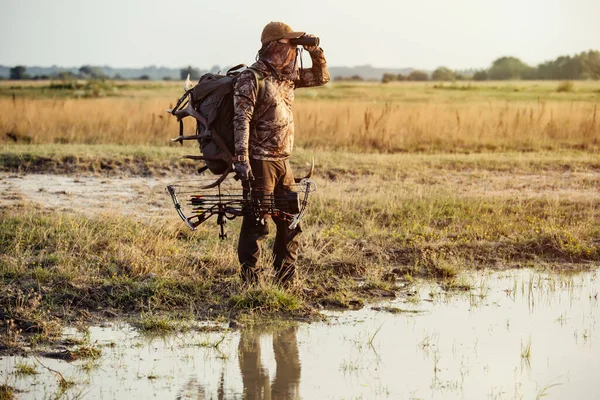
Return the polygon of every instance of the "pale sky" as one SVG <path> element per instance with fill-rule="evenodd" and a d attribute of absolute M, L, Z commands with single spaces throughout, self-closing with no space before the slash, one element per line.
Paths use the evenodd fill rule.
<path fill-rule="evenodd" d="M 47 66 L 109 65 L 115 67 L 141 67 L 151 65 L 178 67 L 190 64 L 202 68 L 252 62 L 260 45 L 260 34 L 265 24 L 272 20 L 287 22 L 294 30 L 310 32 L 320 37 L 330 66 L 351 66 L 369 64 L 379 67 L 408 67 L 432 69 L 442 65 L 455 69 L 488 67 L 494 59 L 506 55 L 513 55 L 532 65 L 564 55 L 600 48 L 600 0 L 347 0 L 301 0 L 289 1 L 267 0 L 183 0 L 173 1 L 139 0 L 0 0 L 0 64 L 13 66 L 17 64 Z"/>

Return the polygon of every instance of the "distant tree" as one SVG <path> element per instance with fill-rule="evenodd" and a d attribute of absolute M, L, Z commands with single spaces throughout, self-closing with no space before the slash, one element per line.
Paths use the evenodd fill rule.
<path fill-rule="evenodd" d="M 537 75 L 539 79 L 559 79 L 563 80 L 580 79 L 600 79 L 600 51 L 590 51 L 571 56 L 560 56 L 555 60 L 542 63 L 537 66 Z"/>
<path fill-rule="evenodd" d="M 180 70 L 180 79 L 185 80 L 189 73 L 191 81 L 192 80 L 199 80 L 200 76 L 200 72 L 199 69 L 189 66 Z"/>
<path fill-rule="evenodd" d="M 92 73 L 93 73 L 92 66 L 88 65 L 84 65 L 79 68 L 79 74 L 84 77 L 91 77 Z"/>
<path fill-rule="evenodd" d="M 591 79 L 600 79 L 600 51 L 594 51 L 590 50 L 585 56 L 584 62 L 586 66 L 586 72 L 589 76 L 585 77 Z"/>
<path fill-rule="evenodd" d="M 458 81 L 462 81 L 468 79 L 466 78 L 469 78 L 464 75 L 459 73 L 457 73 L 455 77 L 455 80 Z"/>
<path fill-rule="evenodd" d="M 450 81 L 455 80 L 456 76 L 455 72 L 446 67 L 439 67 L 433 72 L 432 76 L 432 80 L 437 81 Z"/>
<path fill-rule="evenodd" d="M 63 71 L 59 72 L 54 76 L 58 79 L 64 81 L 73 80 L 77 78 L 77 77 L 73 72 L 69 71 Z"/>
<path fill-rule="evenodd" d="M 364 81 L 364 78 L 361 76 L 357 74 L 356 74 L 349 77 L 345 76 L 336 76 L 334 79 L 334 81 L 342 82 L 346 81 L 353 82 L 360 82 Z"/>
<path fill-rule="evenodd" d="M 172 79 L 173 78 L 169 76 L 165 76 L 161 79 L 164 81 L 171 81 Z"/>
<path fill-rule="evenodd" d="M 397 73 L 396 80 L 399 81 L 406 81 L 407 79 L 407 77 L 403 75 L 400 72 L 398 75 Z"/>
<path fill-rule="evenodd" d="M 429 79 L 428 74 L 422 71 L 418 70 L 414 70 L 409 74 L 408 79 L 410 81 L 426 81 Z"/>
<path fill-rule="evenodd" d="M 397 80 L 396 79 L 396 75 L 391 73 L 384 73 L 381 80 L 382 83 L 386 83 Z"/>
<path fill-rule="evenodd" d="M 26 67 L 21 65 L 19 65 L 12 68 L 10 68 L 10 79 L 13 80 L 19 80 L 26 79 L 29 77 L 26 73 Z"/>
<path fill-rule="evenodd" d="M 488 72 L 488 75 L 491 80 L 497 80 L 520 79 L 524 71 L 528 70 L 530 67 L 524 63 L 520 59 L 513 57 L 501 57 L 493 62 L 492 66 Z"/>
<path fill-rule="evenodd" d="M 488 80 L 488 75 L 486 71 L 484 70 L 478 70 L 480 71 L 476 71 L 473 75 L 473 80 L 476 81 L 483 81 Z"/>
<path fill-rule="evenodd" d="M 82 78 L 99 79 L 108 79 L 108 76 L 104 73 L 104 69 L 101 67 L 86 65 L 83 66 L 79 68 L 79 73 Z"/>
<path fill-rule="evenodd" d="M 123 80 L 124 78 L 118 73 L 116 73 L 113 77 L 112 79 L 115 80 Z"/>
<path fill-rule="evenodd" d="M 138 80 L 150 80 L 150 77 L 148 75 L 144 74 L 145 75 L 141 75 L 139 78 L 138 76 Z"/>
<path fill-rule="evenodd" d="M 532 80 L 539 79 L 538 69 L 534 67 L 526 66 L 527 67 L 523 69 L 520 74 L 520 78 L 524 80 Z"/>

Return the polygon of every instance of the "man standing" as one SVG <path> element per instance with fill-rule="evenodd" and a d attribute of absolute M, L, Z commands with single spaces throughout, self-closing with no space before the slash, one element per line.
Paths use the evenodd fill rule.
<path fill-rule="evenodd" d="M 312 68 L 299 69 L 297 63 L 298 48 L 289 40 L 304 36 L 305 32 L 295 32 L 286 24 L 279 22 L 271 22 L 264 27 L 261 38 L 262 46 L 258 54 L 258 61 L 250 67 L 265 77 L 260 85 L 253 71 L 243 71 L 236 81 L 234 88 L 234 115 L 233 119 L 235 146 L 234 166 L 237 175 L 243 182 L 244 191 L 256 198 L 272 195 L 284 195 L 293 189 L 294 179 L 289 162 L 294 140 L 294 126 L 292 108 L 295 88 L 325 85 L 330 79 L 323 50 L 317 46 L 305 46 L 312 59 Z M 238 257 L 241 264 L 241 276 L 246 283 L 255 283 L 258 279 L 256 263 L 260 255 L 260 244 L 268 233 L 267 217 L 244 216 L 242 224 L 238 248 Z M 298 247 L 298 236 L 301 231 L 299 224 L 295 229 L 289 229 L 287 221 L 273 217 L 277 229 L 273 252 L 273 260 L 277 281 L 288 285 L 294 278 Z"/>

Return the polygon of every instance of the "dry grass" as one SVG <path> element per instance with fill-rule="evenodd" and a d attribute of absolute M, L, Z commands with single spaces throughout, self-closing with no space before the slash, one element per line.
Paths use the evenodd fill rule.
<path fill-rule="evenodd" d="M 8 207 L 0 211 L 0 277 L 6 285 L 0 300 L 25 329 L 43 330 L 44 326 L 27 321 L 51 320 L 44 311 L 63 303 L 96 311 L 98 306 L 125 311 L 153 312 L 182 310 L 208 317 L 219 317 L 245 308 L 302 315 L 315 303 L 351 306 L 372 292 L 393 291 L 395 280 L 407 276 L 427 276 L 452 279 L 463 268 L 516 266 L 585 267 L 600 261 L 598 187 L 598 157 L 579 153 L 508 155 L 373 155 L 366 157 L 344 153 L 321 153 L 324 164 L 317 179 L 319 188 L 304 224 L 298 285 L 290 291 L 282 291 L 271 283 L 267 267 L 264 285 L 247 291 L 239 283 L 235 239 L 240 220 L 233 221 L 228 228 L 233 239 L 218 241 L 214 221 L 201 226 L 197 232 L 190 232 L 171 210 L 169 219 L 131 215 L 127 218 L 114 214 L 92 215 L 83 203 L 78 210 L 86 214 L 50 213 L 36 206 Z M 261 265 L 270 265 L 267 251 Z M 169 211 L 167 195 L 160 199 Z"/>
<path fill-rule="evenodd" d="M 376 84 L 350 84 L 344 83 L 318 89 L 300 90 L 295 107 L 297 135 L 296 143 L 308 148 L 347 149 L 388 152 L 413 151 L 493 151 L 573 148 L 595 150 L 600 146 L 599 84 L 587 83 L 579 90 L 563 93 L 556 93 L 556 83 L 525 86 L 494 86 L 482 84 L 478 86 L 451 86 L 424 84 L 390 85 Z M 80 99 L 66 97 L 36 98 L 20 95 L 15 98 L 0 97 L 0 140 L 7 142 L 46 143 L 86 143 L 164 145 L 170 137 L 175 137 L 179 125 L 164 110 L 174 103 L 181 92 L 177 84 L 157 84 L 146 88 L 142 86 L 136 91 L 120 93 L 120 97 Z M 193 123 L 187 123 L 188 133 L 194 129 Z"/>
<path fill-rule="evenodd" d="M 566 104 L 541 102 L 537 103 L 506 103 L 496 101 L 485 104 L 368 104 L 347 102 L 327 103 L 302 103 L 296 108 L 298 119 L 298 143 L 307 147 L 318 147 L 390 152 L 415 151 L 483 151 L 532 150 L 566 148 L 597 149 L 600 144 L 600 117 L 597 104 L 582 102 Z"/>
<path fill-rule="evenodd" d="M 333 85 L 329 88 L 300 91 L 296 107 L 298 148 L 293 159 L 295 171 L 303 171 L 312 155 L 316 155 L 318 190 L 304 224 L 298 285 L 283 291 L 270 281 L 268 267 L 260 287 L 248 289 L 239 284 L 235 239 L 219 243 L 213 223 L 191 233 L 173 214 L 170 220 L 112 214 L 97 216 L 80 206 L 79 212 L 53 213 L 35 204 L 7 203 L 0 210 L 0 304 L 5 310 L 0 321 L 5 346 L 15 346 L 28 331 L 50 338 L 59 330 L 58 318 L 67 318 L 70 307 L 95 311 L 100 307 L 123 313 L 134 311 L 149 316 L 176 311 L 203 318 L 229 317 L 249 309 L 299 317 L 310 315 L 317 304 L 360 308 L 365 297 L 394 291 L 396 281 L 421 276 L 451 279 L 466 268 L 521 266 L 562 268 L 595 266 L 600 260 L 599 160 L 597 154 L 600 132 L 597 87 L 591 82 L 581 90 L 579 81 L 571 92 L 556 92 L 556 83 L 520 89 L 484 85 L 474 88 L 368 84 Z M 155 146 L 176 135 L 177 125 L 163 110 L 182 92 L 173 85 L 134 91 L 131 97 L 87 99 L 60 98 L 0 97 L 0 136 L 5 143 L 0 159 L 0 170 L 15 172 L 95 173 L 156 175 L 194 171 L 190 165 L 178 166 L 176 156 L 190 152 L 191 142 L 185 148 Z M 417 150 L 436 154 L 383 154 Z M 234 238 L 240 223 L 235 220 L 228 229 Z M 495 151 L 475 154 L 448 154 L 478 150 Z M 554 152 L 522 152 L 523 150 L 560 149 Z M 150 325 L 161 327 L 161 321 L 147 320 Z M 63 143 L 103 143 L 96 146 Z M 266 251 L 263 265 L 270 265 Z M 338 149 L 359 149 L 352 153 Z"/>

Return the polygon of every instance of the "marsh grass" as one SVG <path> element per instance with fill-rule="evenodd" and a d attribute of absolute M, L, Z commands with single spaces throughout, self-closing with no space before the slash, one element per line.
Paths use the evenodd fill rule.
<path fill-rule="evenodd" d="M 16 389 L 9 385 L 5 383 L 4 384 L 0 384 L 0 400 L 11 400 L 16 398 L 15 396 L 17 392 Z"/>
<path fill-rule="evenodd" d="M 527 341 L 523 342 L 522 340 L 521 343 L 521 349 L 520 356 L 521 354 L 521 359 L 528 363 L 530 362 L 532 341 L 530 336 Z"/>
<path fill-rule="evenodd" d="M 15 365 L 15 369 L 14 373 L 17 375 L 24 376 L 31 376 L 39 374 L 39 373 L 35 367 L 36 366 L 27 363 L 21 362 L 20 362 Z"/>
<path fill-rule="evenodd" d="M 555 82 L 523 84 L 512 82 L 497 85 L 481 84 L 468 86 L 469 90 L 441 90 L 429 84 L 384 85 L 380 84 L 332 84 L 324 88 L 298 91 L 298 100 L 295 105 L 296 143 L 305 148 L 343 149 L 376 152 L 443 152 L 572 149 L 598 150 L 600 144 L 599 85 L 595 83 L 581 83 L 577 90 L 560 85 L 557 93 Z M 0 141 L 7 143 L 60 143 L 163 145 L 178 132 L 177 121 L 165 111 L 182 93 L 178 85 L 132 85 L 120 90 L 130 89 L 132 97 L 81 99 L 50 95 L 37 98 L 17 93 L 15 99 L 1 96 L 12 92 L 5 84 L 0 84 Z M 29 85 L 26 90 L 36 94 L 39 86 Z M 188 135 L 196 128 L 190 121 L 186 127 Z"/>
<path fill-rule="evenodd" d="M 557 92 L 571 92 L 573 91 L 575 86 L 573 82 L 569 81 L 564 81 L 560 83 L 557 88 Z"/>
<path fill-rule="evenodd" d="M 319 187 L 304 221 L 298 282 L 286 290 L 275 285 L 267 268 L 260 286 L 247 288 L 239 283 L 235 238 L 220 243 L 211 224 L 191 233 L 173 214 L 171 219 L 147 219 L 138 215 L 90 214 L 85 211 L 58 213 L 34 204 L 21 203 L 0 208 L 0 304 L 7 310 L 0 322 L 3 345 L 16 347 L 24 334 L 42 342 L 60 333 L 61 321 L 73 319 L 79 310 L 138 314 L 143 330 L 169 330 L 173 311 L 204 319 L 273 314 L 304 318 L 317 306 L 361 308 L 367 300 L 397 290 L 399 280 L 408 283 L 422 277 L 442 279 L 450 290 L 466 290 L 469 285 L 460 278 L 462 271 L 483 267 L 534 266 L 540 268 L 585 268 L 600 261 L 600 207 L 596 197 L 600 188 L 598 152 L 600 123 L 597 83 L 578 83 L 572 92 L 556 92 L 556 83 L 540 84 L 509 83 L 498 86 L 484 84 L 464 90 L 445 90 L 421 84 L 396 85 L 344 84 L 299 93 L 295 108 L 298 145 L 291 162 L 298 176 L 315 156 L 317 163 L 315 178 Z M 159 87 L 133 87 L 127 97 L 88 99 L 20 95 L 0 98 L 0 170 L 13 174 L 46 173 L 192 178 L 198 165 L 177 160 L 181 155 L 198 153 L 196 145 L 174 146 L 164 145 L 177 131 L 177 122 L 162 111 L 182 93 L 177 86 L 163 85 Z M 227 229 L 237 233 L 240 221 L 233 221 Z"/>
<path fill-rule="evenodd" d="M 260 276 L 264 279 L 258 287 L 244 288 L 239 282 L 235 238 L 219 242 L 214 225 L 206 223 L 193 233 L 175 217 L 150 219 L 114 214 L 92 215 L 48 212 L 39 206 L 27 203 L 0 209 L 0 278 L 4 285 L 0 300 L 7 312 L 0 326 L 6 346 L 15 347 L 22 335 L 37 334 L 42 341 L 60 332 L 60 321 L 72 319 L 78 310 L 138 313 L 146 330 L 168 330 L 173 311 L 207 319 L 226 318 L 244 313 L 289 315 L 300 319 L 313 314 L 312 308 L 319 305 L 337 308 L 360 308 L 371 296 L 384 296 L 397 290 L 399 282 L 409 283 L 420 277 L 441 279 L 448 290 L 468 290 L 472 284 L 461 279 L 461 272 L 483 267 L 533 266 L 539 268 L 588 268 L 600 260 L 600 205 L 595 199 L 600 182 L 594 179 L 599 164 L 596 155 L 581 152 L 478 155 L 364 155 L 322 151 L 317 153 L 320 167 L 317 171 L 318 192 L 312 199 L 304 224 L 296 285 L 284 290 L 272 282 L 267 250 L 261 263 L 267 267 Z M 80 147 L 33 147 L 33 153 L 61 157 Z M 110 157 L 112 146 L 88 147 L 89 157 Z M 293 168 L 302 169 L 313 154 L 305 150 L 297 152 Z M 146 156 L 149 164 L 169 153 L 158 149 Z M 232 238 L 240 227 L 237 219 L 228 226 Z M 573 195 L 555 196 L 555 187 Z M 126 150 L 112 154 L 113 158 L 127 157 Z M 14 152 L 32 151 L 17 145 Z M 272 237 L 266 239 L 266 248 L 272 245 Z M 486 190 L 481 190 L 480 182 L 486 182 Z"/>
<path fill-rule="evenodd" d="M 42 367 L 48 371 L 56 375 L 58 382 L 58 389 L 57 398 L 59 398 L 69 389 L 76 385 L 75 381 L 69 378 L 65 378 L 65 376 L 59 371 L 46 366 L 36 357 L 35 358 L 36 362 Z"/>
<path fill-rule="evenodd" d="M 156 315 L 152 313 L 142 313 L 135 321 L 134 325 L 143 332 L 154 333 L 166 333 L 174 331 L 179 331 L 186 330 L 187 328 L 182 321 L 167 315 Z"/>
<path fill-rule="evenodd" d="M 81 346 L 71 352 L 72 358 L 76 360 L 86 359 L 95 360 L 100 358 L 102 354 L 102 350 L 100 348 L 89 345 L 85 346 Z"/>
<path fill-rule="evenodd" d="M 238 309 L 254 311 L 265 311 L 287 313 L 293 313 L 301 309 L 303 304 L 302 297 L 280 287 L 274 284 L 262 284 L 256 287 L 243 288 L 239 294 L 232 294 L 229 300 L 230 305 Z"/>

